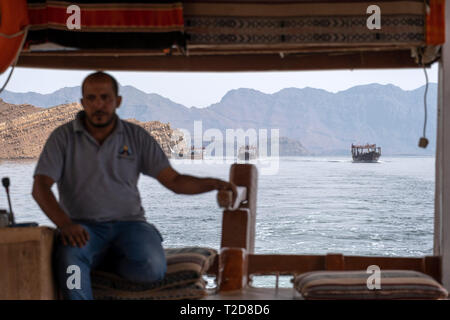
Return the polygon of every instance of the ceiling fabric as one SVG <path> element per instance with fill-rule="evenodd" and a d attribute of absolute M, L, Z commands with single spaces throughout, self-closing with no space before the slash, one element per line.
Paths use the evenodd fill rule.
<path fill-rule="evenodd" d="M 373 9 L 373 1 L 348 0 L 310 1 L 305 0 L 265 1 L 248 0 L 240 1 L 138 1 L 82 1 L 72 2 L 60 1 L 28 0 L 30 27 L 25 48 L 18 65 L 28 66 L 52 67 L 52 60 L 57 68 L 64 66 L 64 59 L 70 57 L 70 68 L 90 68 L 95 65 L 105 68 L 116 67 L 121 70 L 138 70 L 142 64 L 142 70 L 175 71 L 225 71 L 288 70 L 292 65 L 292 70 L 340 68 L 375 68 L 410 67 L 430 64 L 440 57 L 440 46 L 445 40 L 444 0 L 381 0 L 376 2 L 377 7 Z M 80 29 L 69 29 L 67 23 L 71 15 L 66 8 L 75 4 L 80 8 L 81 20 Z M 333 63 L 327 61 L 336 58 Z"/>

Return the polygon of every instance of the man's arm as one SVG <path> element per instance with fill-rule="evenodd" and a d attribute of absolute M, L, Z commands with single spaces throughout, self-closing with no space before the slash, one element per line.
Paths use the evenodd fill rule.
<path fill-rule="evenodd" d="M 232 183 L 224 181 L 219 179 L 213 178 L 200 178 L 188 175 L 184 175 L 180 174 L 176 171 L 170 166 L 160 171 L 157 177 L 158 181 L 167 188 L 178 194 L 198 194 L 214 190 L 228 190 L 232 191 L 233 195 L 233 203 L 237 196 L 237 191 L 236 186 Z"/>
<path fill-rule="evenodd" d="M 51 188 L 54 183 L 53 179 L 44 175 L 36 175 L 34 179 L 32 195 L 40 207 L 51 221 L 60 229 L 63 243 L 65 246 L 69 243 L 73 246 L 77 246 L 81 247 L 85 245 L 89 238 L 89 235 L 85 229 L 79 224 L 75 224 L 59 205 L 51 189 Z"/>

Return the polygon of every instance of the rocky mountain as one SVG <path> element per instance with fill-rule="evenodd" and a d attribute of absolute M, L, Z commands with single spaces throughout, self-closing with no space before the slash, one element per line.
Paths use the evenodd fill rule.
<path fill-rule="evenodd" d="M 80 103 L 72 103 L 44 109 L 25 104 L 21 105 L 15 105 L 6 103 L 0 99 L 0 159 L 18 159 L 37 158 L 39 155 L 45 142 L 52 131 L 59 126 L 74 119 L 77 112 L 82 109 Z M 171 156 L 171 148 L 176 144 L 183 144 L 185 141 L 174 140 L 171 136 L 178 132 L 172 129 L 170 125 L 162 123 L 158 121 L 146 122 L 141 122 L 134 119 L 128 120 L 145 128 L 158 142 L 168 156 Z"/>
<path fill-rule="evenodd" d="M 300 141 L 292 139 L 285 137 L 280 137 L 279 144 L 279 148 L 280 156 L 290 156 L 305 155 L 309 155 L 310 153 L 300 142 Z M 270 150 L 270 142 L 269 140 L 268 147 L 269 152 Z M 269 155 L 270 157 L 270 152 Z"/>
<path fill-rule="evenodd" d="M 174 127 L 188 130 L 193 136 L 194 130 L 194 121 L 201 120 L 203 132 L 211 128 L 219 129 L 225 138 L 225 129 L 279 129 L 280 136 L 301 143 L 302 147 L 316 154 L 349 154 L 350 144 L 375 143 L 382 148 L 383 154 L 431 154 L 435 153 L 437 114 L 437 85 L 432 82 L 429 86 L 427 101 L 428 109 L 427 138 L 431 141 L 427 150 L 418 149 L 417 144 L 423 130 L 424 112 L 423 100 L 424 86 L 414 90 L 406 91 L 393 85 L 374 84 L 358 86 L 340 92 L 334 93 L 319 89 L 307 88 L 287 88 L 273 94 L 266 94 L 256 90 L 243 88 L 229 91 L 219 102 L 206 108 L 188 108 L 156 94 L 148 94 L 130 86 L 120 87 L 120 93 L 124 97 L 123 104 L 117 112 L 123 118 L 134 118 L 142 122 L 156 120 L 170 124 Z M 1 97 L 11 103 L 30 103 L 45 108 L 56 104 L 78 100 L 81 93 L 79 87 L 61 89 L 51 94 L 43 95 L 32 93 L 21 93 L 3 92 Z"/>

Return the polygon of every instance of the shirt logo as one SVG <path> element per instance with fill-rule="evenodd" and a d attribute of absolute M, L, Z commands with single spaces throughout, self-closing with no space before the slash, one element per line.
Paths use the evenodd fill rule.
<path fill-rule="evenodd" d="M 121 155 L 130 156 L 131 154 L 131 149 L 126 145 L 125 145 L 120 149 L 119 154 Z"/>

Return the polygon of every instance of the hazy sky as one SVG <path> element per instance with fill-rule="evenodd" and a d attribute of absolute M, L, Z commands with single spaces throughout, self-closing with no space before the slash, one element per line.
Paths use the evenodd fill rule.
<path fill-rule="evenodd" d="M 220 101 L 228 90 L 240 88 L 251 88 L 267 93 L 274 93 L 284 88 L 293 87 L 302 88 L 306 87 L 319 88 L 332 92 L 344 90 L 354 86 L 372 83 L 393 84 L 405 90 L 413 90 L 425 84 L 425 77 L 422 69 L 390 69 L 388 70 L 326 71 L 292 72 L 213 73 L 137 72 L 112 72 L 121 85 L 131 85 L 147 93 L 156 93 L 186 106 L 205 107 Z M 50 93 L 64 87 L 78 86 L 89 71 L 84 71 L 16 68 L 6 90 L 17 92 L 27 92 Z M 437 62 L 431 69 L 427 69 L 430 82 L 437 82 Z M 0 85 L 4 82 L 9 70 L 0 76 Z"/>

